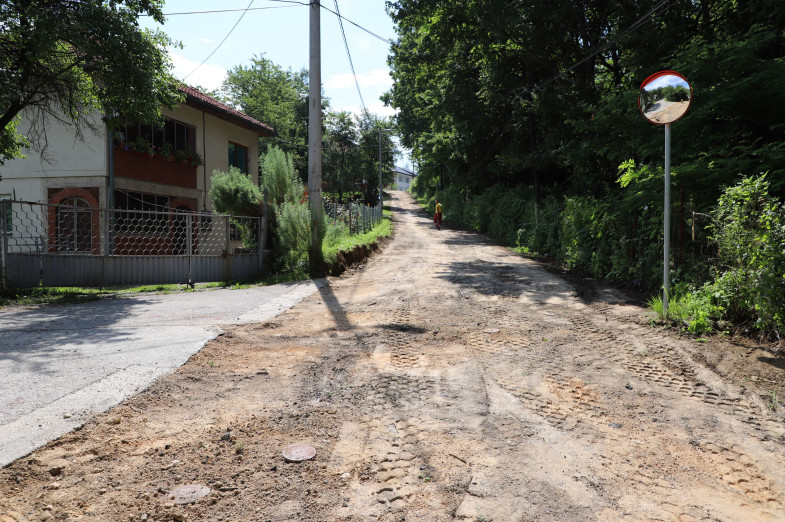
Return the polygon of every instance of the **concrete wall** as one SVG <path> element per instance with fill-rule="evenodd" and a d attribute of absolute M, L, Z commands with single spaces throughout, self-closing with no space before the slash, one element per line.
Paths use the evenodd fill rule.
<path fill-rule="evenodd" d="M 196 127 L 196 149 L 204 161 L 204 165 L 198 168 L 197 181 L 197 190 L 199 194 L 199 210 L 205 209 L 212 211 L 212 207 L 206 195 L 210 188 L 210 179 L 215 169 L 224 172 L 229 170 L 228 155 L 228 145 L 229 141 L 248 147 L 248 155 L 249 173 L 252 177 L 254 183 L 258 185 L 259 156 L 258 137 L 255 132 L 244 128 L 204 111 L 186 105 L 182 105 L 173 110 L 165 110 L 164 113 L 169 117 Z M 189 198 L 191 193 L 184 192 Z"/>
<path fill-rule="evenodd" d="M 41 202 L 47 202 L 47 190 L 51 188 L 74 187 L 98 187 L 100 192 L 100 203 L 105 205 L 105 191 L 108 152 L 106 130 L 98 115 L 92 117 L 100 130 L 95 134 L 85 128 L 82 142 L 76 139 L 73 128 L 64 125 L 49 117 L 45 123 L 47 148 L 41 152 L 29 149 L 24 150 L 25 158 L 6 161 L 5 165 L 0 166 L 0 196 L 11 195 L 13 199 Z M 25 134 L 29 129 L 29 122 L 23 113 L 19 131 Z"/>
<path fill-rule="evenodd" d="M 83 143 L 75 139 L 73 129 L 53 120 L 46 122 L 48 148 L 42 153 L 26 149 L 24 159 L 9 160 L 0 169 L 0 197 L 9 196 L 13 199 L 46 203 L 48 199 L 48 189 L 69 187 L 98 188 L 99 192 L 98 205 L 104 208 L 107 204 L 106 191 L 108 184 L 108 149 L 106 129 L 97 114 L 94 118 L 100 129 L 96 134 L 86 130 Z M 204 160 L 204 165 L 197 168 L 197 187 L 194 189 L 119 177 L 115 181 L 115 188 L 127 190 L 196 199 L 198 210 L 213 210 L 206 193 L 210 188 L 210 178 L 214 170 L 228 171 L 228 145 L 231 141 L 248 147 L 249 174 L 258 185 L 258 136 L 255 132 L 203 111 L 184 104 L 172 110 L 165 109 L 164 114 L 176 120 L 192 125 L 196 128 L 196 150 Z M 24 133 L 30 127 L 24 123 L 24 113 L 20 131 Z"/>

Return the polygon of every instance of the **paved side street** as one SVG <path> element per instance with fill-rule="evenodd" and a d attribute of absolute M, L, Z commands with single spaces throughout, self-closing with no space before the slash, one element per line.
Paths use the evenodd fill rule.
<path fill-rule="evenodd" d="M 0 441 L 0 468 L 82 424 L 94 414 L 110 408 L 183 364 L 207 342 L 223 331 L 220 325 L 253 323 L 266 320 L 281 313 L 316 291 L 323 281 L 284 284 L 237 290 L 222 289 L 195 293 L 165 294 L 112 298 L 74 305 L 0 309 Z"/>

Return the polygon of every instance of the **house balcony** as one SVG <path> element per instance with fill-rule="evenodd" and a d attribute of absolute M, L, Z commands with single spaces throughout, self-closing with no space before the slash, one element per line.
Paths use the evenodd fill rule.
<path fill-rule="evenodd" d="M 158 154 L 147 154 L 114 146 L 114 172 L 116 176 L 143 181 L 158 183 L 193 189 L 197 188 L 197 165 L 193 163 L 184 163 L 165 158 Z"/>

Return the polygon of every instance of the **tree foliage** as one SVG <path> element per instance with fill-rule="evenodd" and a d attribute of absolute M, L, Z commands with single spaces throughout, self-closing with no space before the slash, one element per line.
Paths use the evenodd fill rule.
<path fill-rule="evenodd" d="M 378 200 L 378 195 L 381 151 L 381 170 L 383 184 L 388 184 L 394 180 L 393 164 L 400 151 L 391 136 L 393 122 L 389 119 L 366 113 L 359 117 L 347 112 L 329 112 L 323 140 L 323 178 L 326 183 L 326 191 L 336 194 L 338 201 L 343 202 L 346 195 L 361 192 L 366 203 L 375 204 Z"/>
<path fill-rule="evenodd" d="M 654 72 L 671 68 L 690 80 L 693 95 L 688 113 L 672 127 L 673 276 L 676 283 L 697 288 L 704 283 L 755 272 L 761 278 L 763 267 L 721 271 L 712 267 L 718 243 L 708 239 L 706 228 L 723 190 L 747 176 L 768 171 L 767 197 L 785 197 L 785 79 L 785 4 L 777 0 L 661 2 L 657 0 L 560 0 L 548 3 L 523 0 L 398 0 L 386 2 L 399 36 L 389 59 L 395 83 L 384 99 L 400 111 L 397 122 L 405 146 L 411 148 L 419 171 L 413 190 L 425 203 L 440 198 L 448 222 L 487 232 L 522 249 L 551 256 L 571 267 L 654 291 L 662 282 L 662 192 L 663 132 L 638 114 L 639 84 Z M 771 327 L 785 315 L 785 304 L 764 295 L 764 288 L 776 288 L 777 269 L 753 298 L 733 297 L 747 311 L 768 306 L 763 322 Z M 759 224 L 747 223 L 743 238 L 726 226 L 715 238 L 736 236 L 740 245 L 757 244 L 763 253 L 782 249 L 772 233 L 761 233 Z M 671 89 L 660 94 L 673 101 L 684 100 L 685 90 Z M 745 262 L 759 259 L 745 250 Z M 723 201 L 741 202 L 725 193 Z M 736 222 L 720 212 L 721 221 Z"/>
<path fill-rule="evenodd" d="M 276 133 L 276 139 L 260 138 L 260 151 L 263 156 L 271 147 L 277 147 L 290 155 L 294 168 L 302 179 L 307 179 L 308 92 L 308 75 L 306 70 L 296 71 L 284 69 L 262 55 L 253 58 L 249 66 L 238 65 L 229 71 L 221 89 L 221 98 L 258 120 L 273 127 Z"/>
<path fill-rule="evenodd" d="M 237 168 L 232 166 L 228 172 L 213 171 L 211 179 L 211 187 L 208 194 L 214 208 L 218 213 L 242 216 L 261 216 L 262 191 L 256 186 L 251 178 Z"/>
<path fill-rule="evenodd" d="M 75 128 L 78 134 L 97 123 L 89 116 L 96 111 L 122 114 L 137 121 L 153 121 L 161 117 L 161 105 L 170 106 L 180 99 L 177 85 L 169 71 L 170 65 L 166 48 L 172 42 L 162 33 L 142 30 L 137 23 L 139 15 L 150 15 L 163 24 L 162 0 L 116 0 L 110 1 L 88 0 L 8 0 L 0 3 L 0 161 L 19 155 L 21 147 L 30 144 L 38 148 L 45 146 L 47 121 L 59 121 Z M 20 136 L 15 127 L 23 109 L 32 124 L 26 136 Z"/>
<path fill-rule="evenodd" d="M 281 270 L 304 270 L 307 262 L 311 236 L 310 213 L 304 193 L 303 185 L 294 168 L 291 156 L 278 147 L 271 147 L 261 159 L 261 185 L 265 191 L 272 210 L 270 223 L 273 233 L 273 263 Z"/>
<path fill-rule="evenodd" d="M 773 179 L 782 179 L 785 129 L 778 120 L 785 103 L 785 38 L 781 29 L 785 20 L 785 5 L 777 1 L 737 2 L 710 0 L 671 3 L 636 22 L 662 2 L 647 0 L 533 2 L 529 0 L 472 0 L 458 3 L 441 0 L 402 0 L 387 2 L 400 38 L 390 58 L 395 83 L 386 100 L 401 111 L 398 120 L 405 146 L 413 149 L 422 175 L 444 186 L 455 183 L 477 193 L 500 182 L 508 187 L 521 183 L 543 189 L 601 195 L 614 187 L 616 167 L 630 157 L 642 165 L 662 162 L 662 134 L 637 114 L 637 98 L 640 82 L 658 69 L 675 69 L 690 79 L 695 94 L 689 114 L 674 127 L 673 159 L 681 167 L 683 187 L 705 208 L 713 204 L 722 185 L 732 183 L 743 173 L 769 171 Z M 781 194 L 785 182 L 776 182 L 771 189 Z"/>

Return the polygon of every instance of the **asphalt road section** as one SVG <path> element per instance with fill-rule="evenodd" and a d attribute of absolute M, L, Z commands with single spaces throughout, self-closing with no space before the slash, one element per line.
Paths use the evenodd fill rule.
<path fill-rule="evenodd" d="M 254 323 L 269 319 L 292 307 L 324 285 L 321 280 L 235 290 L 226 289 L 184 293 L 110 298 L 81 304 L 0 309 L 0 442 L 0 468 L 46 443 L 81 425 L 93 414 L 104 411 L 150 385 L 156 379 L 178 368 L 209 341 L 222 332 L 221 325 Z"/>

